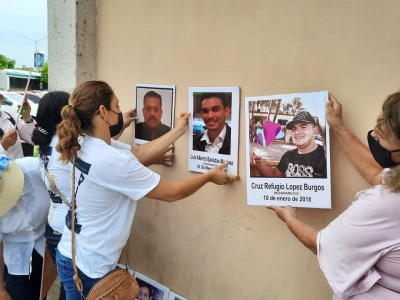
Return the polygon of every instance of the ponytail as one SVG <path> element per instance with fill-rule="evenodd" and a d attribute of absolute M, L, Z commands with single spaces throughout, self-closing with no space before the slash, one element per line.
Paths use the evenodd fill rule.
<path fill-rule="evenodd" d="M 77 152 L 81 147 L 78 139 L 81 134 L 81 122 L 76 114 L 72 105 L 65 106 L 61 112 L 61 116 L 63 120 L 57 127 L 57 133 L 59 140 L 56 146 L 56 150 L 60 153 L 60 160 L 66 164 L 71 159 L 77 156 Z"/>
<path fill-rule="evenodd" d="M 85 133 L 91 133 L 94 128 L 92 121 L 93 117 L 99 114 L 99 108 L 102 104 L 108 109 L 110 108 L 110 104 L 114 93 L 111 87 L 104 81 L 88 81 L 76 87 L 71 94 L 69 104 L 64 107 L 61 113 L 62 121 L 57 127 L 57 133 L 59 140 L 56 149 L 60 154 L 60 160 L 65 163 L 77 157 L 77 153 L 81 147 L 78 138 Z"/>

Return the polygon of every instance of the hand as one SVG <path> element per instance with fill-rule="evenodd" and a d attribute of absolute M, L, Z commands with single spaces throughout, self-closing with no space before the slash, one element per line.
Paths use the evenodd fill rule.
<path fill-rule="evenodd" d="M 137 120 L 136 113 L 136 108 L 132 109 L 131 109 L 124 113 L 124 118 L 123 116 L 124 124 L 124 128 L 125 128 L 129 127 L 132 122 Z"/>
<path fill-rule="evenodd" d="M 175 118 L 175 128 L 178 128 L 186 131 L 186 127 L 188 123 L 188 119 L 190 115 L 190 112 L 183 112 L 182 114 L 181 112 L 179 116 Z"/>
<path fill-rule="evenodd" d="M 269 209 L 273 210 L 282 221 L 286 223 L 292 218 L 296 218 L 297 220 L 297 216 L 296 214 L 297 208 L 293 208 L 292 206 L 288 205 L 284 207 L 283 207 L 271 205 L 269 206 L 265 206 Z"/>
<path fill-rule="evenodd" d="M 12 300 L 12 299 L 3 286 L 0 286 L 0 299 L 3 300 Z"/>
<path fill-rule="evenodd" d="M 18 133 L 16 129 L 12 129 L 4 134 L 4 135 L 0 142 L 3 148 L 7 151 L 9 147 L 13 146 L 16 142 L 17 141 Z"/>
<path fill-rule="evenodd" d="M 30 118 L 31 112 L 31 107 L 28 100 L 26 96 L 25 97 L 22 105 L 22 109 L 20 104 L 19 106 L 18 104 L 18 109 L 21 109 L 21 114 L 22 118 L 26 119 Z"/>
<path fill-rule="evenodd" d="M 213 169 L 207 172 L 211 175 L 210 180 L 210 181 L 215 184 L 220 185 L 224 185 L 233 181 L 239 179 L 239 176 L 226 173 L 223 168 L 227 168 L 228 162 L 226 162 L 222 164 L 213 168 Z"/>
<path fill-rule="evenodd" d="M 254 151 L 251 152 L 250 161 L 250 166 L 260 166 L 261 164 L 261 160 L 262 160 L 260 156 L 255 155 Z"/>
<path fill-rule="evenodd" d="M 329 99 L 326 105 L 326 118 L 328 123 L 330 127 L 334 130 L 339 127 L 344 126 L 344 124 L 342 120 L 342 107 L 341 105 L 332 94 L 329 94 Z"/>
<path fill-rule="evenodd" d="M 168 152 L 172 150 L 173 151 L 175 147 L 174 145 L 170 145 L 165 151 L 165 153 L 163 153 L 160 155 L 154 158 L 149 164 L 149 165 L 156 164 L 161 164 L 168 167 L 172 166 L 167 162 L 172 162 L 174 158 L 174 154 L 173 152 L 169 153 Z"/>

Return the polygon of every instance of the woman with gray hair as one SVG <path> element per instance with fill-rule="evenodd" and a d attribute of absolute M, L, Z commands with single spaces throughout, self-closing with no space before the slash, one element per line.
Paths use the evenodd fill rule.
<path fill-rule="evenodd" d="M 374 129 L 368 132 L 368 139 L 369 149 L 345 126 L 342 120 L 342 108 L 339 102 L 331 94 L 327 106 L 327 120 L 349 158 L 359 172 L 374 187 L 356 194 L 356 199 L 347 210 L 330 223 L 325 229 L 318 231 L 298 220 L 296 216 L 296 210 L 290 206 L 283 207 L 269 206 L 288 227 L 296 237 L 317 256 L 320 266 L 334 293 L 333 300 L 343 300 L 347 299 L 356 300 L 366 299 L 379 300 L 391 300 L 400 299 L 400 120 L 400 91 L 387 97 L 382 106 L 382 111 L 379 115 Z"/>

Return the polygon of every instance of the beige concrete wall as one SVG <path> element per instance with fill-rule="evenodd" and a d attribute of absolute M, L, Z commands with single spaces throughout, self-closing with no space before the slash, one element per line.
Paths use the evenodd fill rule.
<path fill-rule="evenodd" d="M 191 299 L 297 299 L 312 300 L 331 299 L 332 293 L 318 265 L 316 257 L 299 243 L 275 215 L 263 207 L 246 207 L 246 200 L 244 96 L 250 96 L 328 90 L 335 94 L 344 107 L 344 120 L 365 143 L 367 130 L 372 128 L 384 97 L 400 87 L 399 0 L 307 0 L 303 1 L 283 0 L 256 0 L 250 1 L 216 0 L 114 1 L 98 0 L 98 77 L 107 81 L 113 86 L 124 110 L 135 105 L 135 83 L 175 84 L 177 88 L 176 112 L 186 111 L 188 107 L 188 86 L 241 86 L 241 95 L 239 165 L 240 181 L 230 186 L 219 187 L 209 184 L 190 198 L 173 204 L 167 204 L 148 199 L 140 200 L 132 229 L 131 240 L 131 267 Z M 323 228 L 349 205 L 357 191 L 369 186 L 351 166 L 333 134 L 331 143 L 333 210 L 302 209 L 297 213 L 300 219 L 317 228 Z M 173 168 L 152 167 L 171 182 L 197 175 L 187 171 L 188 136 L 186 135 L 176 142 L 176 158 Z M 132 128 L 123 134 L 122 140 L 132 142 L 134 133 Z"/>

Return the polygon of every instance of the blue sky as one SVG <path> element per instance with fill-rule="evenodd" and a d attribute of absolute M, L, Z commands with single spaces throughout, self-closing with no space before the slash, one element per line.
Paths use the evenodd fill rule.
<path fill-rule="evenodd" d="M 0 0 L 0 53 L 11 59 L 16 60 L 16 67 L 21 67 L 24 65 L 27 67 L 33 67 L 34 62 L 35 42 L 28 39 L 36 40 L 45 39 L 37 42 L 37 47 L 38 51 L 43 51 L 47 61 L 48 48 L 47 29 L 47 0 Z M 18 36 L 23 35 L 29 38 Z"/>

